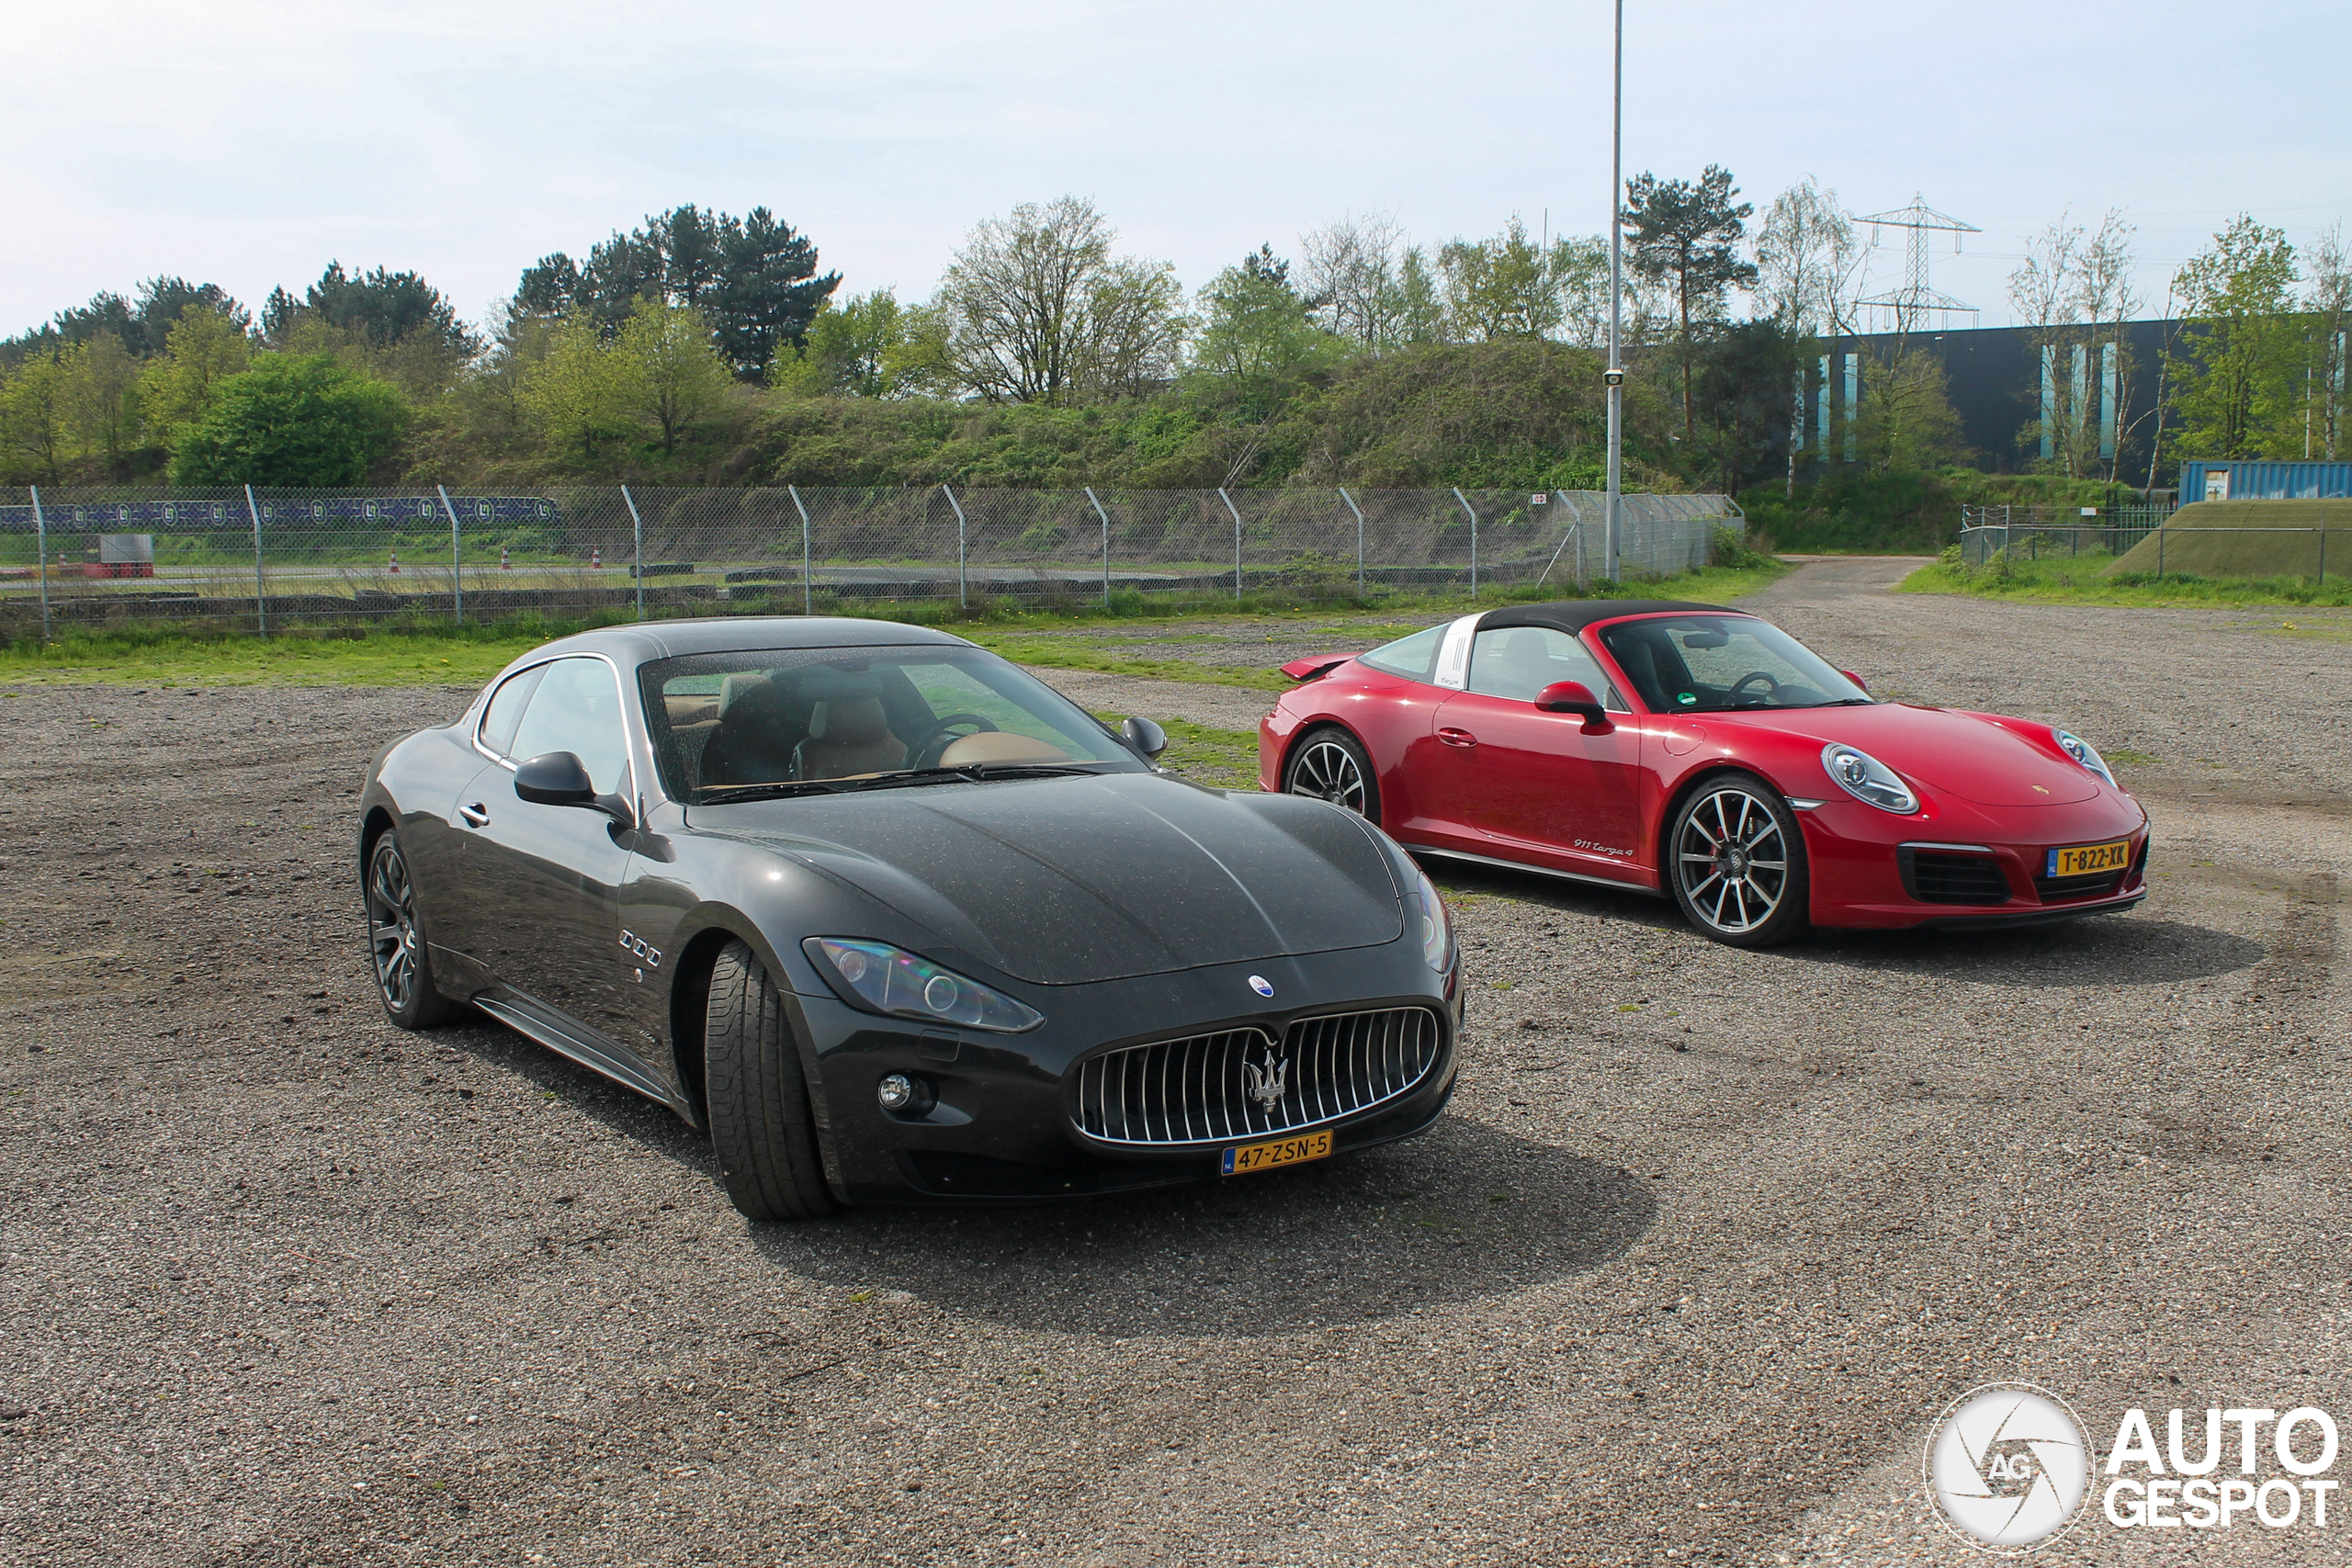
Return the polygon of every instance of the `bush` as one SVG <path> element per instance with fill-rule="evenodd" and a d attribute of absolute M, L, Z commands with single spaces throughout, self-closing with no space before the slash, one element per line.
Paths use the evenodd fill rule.
<path fill-rule="evenodd" d="M 214 410 L 199 422 L 183 428 L 170 472 L 173 483 L 192 486 L 333 487 L 364 482 L 395 451 L 407 421 L 407 406 L 395 388 L 341 364 L 328 354 L 303 355 L 270 355 L 257 358 L 252 368 L 223 379 Z"/>

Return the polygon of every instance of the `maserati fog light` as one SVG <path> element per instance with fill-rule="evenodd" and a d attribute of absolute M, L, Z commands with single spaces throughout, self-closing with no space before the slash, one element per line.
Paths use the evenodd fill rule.
<path fill-rule="evenodd" d="M 883 1110 L 894 1115 L 922 1115 L 930 1110 L 933 1102 L 933 1095 L 927 1082 L 921 1077 L 902 1073 L 889 1073 L 878 1081 L 876 1092 L 877 1101 Z"/>

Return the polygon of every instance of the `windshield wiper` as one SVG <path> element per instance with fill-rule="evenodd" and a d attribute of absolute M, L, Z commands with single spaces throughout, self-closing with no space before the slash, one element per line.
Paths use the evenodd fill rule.
<path fill-rule="evenodd" d="M 844 789 L 862 790 L 915 786 L 948 782 L 983 782 L 989 779 L 1092 774 L 1091 768 L 1054 764 L 1006 762 L 995 763 L 983 762 L 949 767 L 933 767 L 883 774 L 874 778 L 842 782 Z"/>
<path fill-rule="evenodd" d="M 702 803 L 707 805 L 725 805 L 791 797 L 807 794 L 838 793 L 855 787 L 854 782 L 823 780 L 820 781 L 785 781 L 757 785 L 737 786 L 706 786 L 710 789 L 722 792 Z"/>

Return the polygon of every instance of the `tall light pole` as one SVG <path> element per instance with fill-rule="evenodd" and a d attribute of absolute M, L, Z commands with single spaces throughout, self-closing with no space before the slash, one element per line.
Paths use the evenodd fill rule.
<path fill-rule="evenodd" d="M 1612 157 L 1610 201 L 1611 215 L 1610 258 L 1611 303 L 1607 366 L 1604 378 L 1607 390 L 1607 441 L 1603 575 L 1612 582 L 1620 577 L 1623 367 L 1621 356 L 1622 277 L 1622 132 L 1623 0 L 1615 0 L 1614 77 L 1612 94 Z"/>

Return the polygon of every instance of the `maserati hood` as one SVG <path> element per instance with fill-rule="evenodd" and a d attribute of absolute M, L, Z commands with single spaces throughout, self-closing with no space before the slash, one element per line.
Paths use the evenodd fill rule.
<path fill-rule="evenodd" d="M 1764 721 L 1781 732 L 1854 746 L 1923 785 L 1975 805 L 2002 807 L 2049 806 L 2086 800 L 2098 794 L 2099 781 L 2083 769 L 1987 716 L 1905 704 L 1884 703 L 1860 706 L 1772 712 Z"/>
<path fill-rule="evenodd" d="M 1040 984 L 1075 984 L 1387 942 L 1400 935 L 1404 912 L 1385 853 L 1361 820 L 1319 803 L 1291 796 L 1221 794 L 1156 775 L 1115 774 L 936 785 L 797 798 L 693 812 L 696 826 L 804 860 L 912 918 L 1005 974 Z"/>

